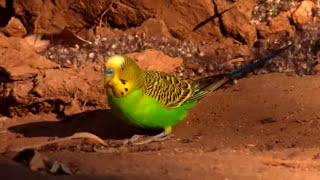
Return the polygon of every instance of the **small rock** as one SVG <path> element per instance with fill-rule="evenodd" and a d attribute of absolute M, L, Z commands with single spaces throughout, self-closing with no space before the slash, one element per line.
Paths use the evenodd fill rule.
<path fill-rule="evenodd" d="M 186 57 L 190 57 L 189 58 L 193 56 L 193 54 L 189 53 L 188 54 L 187 52 Z"/>
<path fill-rule="evenodd" d="M 44 40 L 40 39 L 43 37 L 41 35 L 31 34 L 33 35 L 29 35 L 24 38 L 24 39 L 35 51 L 39 53 L 39 52 L 43 52 L 50 44 L 50 41 L 48 40 Z M 51 47 L 50 50 L 52 54 L 52 51 L 54 51 L 54 47 Z M 53 55 L 49 55 L 51 56 Z"/>
<path fill-rule="evenodd" d="M 111 48 L 114 49 L 116 49 L 118 46 L 118 44 L 112 44 Z"/>
<path fill-rule="evenodd" d="M 274 41 L 275 40 L 274 37 L 272 37 L 273 34 L 277 34 L 277 37 L 285 37 L 287 36 L 291 37 L 294 35 L 295 31 L 292 25 L 291 24 L 290 19 L 291 15 L 291 11 L 286 11 L 288 12 L 282 12 L 277 16 L 276 17 L 269 20 L 268 23 L 261 23 L 257 25 L 257 29 L 260 36 L 267 39 L 270 39 L 270 41 Z"/>
<path fill-rule="evenodd" d="M 276 120 L 271 118 L 265 118 L 260 120 L 261 124 L 273 123 L 277 121 Z"/>
<path fill-rule="evenodd" d="M 73 99 L 75 100 L 72 100 L 70 104 L 65 106 L 64 113 L 67 117 L 68 116 L 82 112 L 80 107 L 77 101 L 78 100 Z"/>
<path fill-rule="evenodd" d="M 319 160 L 320 158 L 320 153 L 316 153 L 313 157 L 312 159 L 315 160 Z"/>
<path fill-rule="evenodd" d="M 317 65 L 312 68 L 312 69 L 316 74 L 320 74 L 320 64 L 317 64 Z"/>
<path fill-rule="evenodd" d="M 190 77 L 194 77 L 196 75 L 194 71 L 192 70 L 191 69 L 188 73 L 189 78 Z"/>
<path fill-rule="evenodd" d="M 62 163 L 59 165 L 61 166 L 61 170 L 65 173 L 69 175 L 73 174 L 72 173 L 68 166 Z"/>
<path fill-rule="evenodd" d="M 184 68 L 196 70 L 199 68 L 199 64 L 195 62 L 188 62 L 187 64 L 186 62 L 184 66 L 186 67 Z"/>
<path fill-rule="evenodd" d="M 55 162 L 53 163 L 51 168 L 50 171 L 53 175 L 54 174 L 57 173 L 60 167 L 60 165 L 57 161 L 53 161 Z"/>
<path fill-rule="evenodd" d="M 312 11 L 315 6 L 313 2 L 311 1 L 302 1 L 301 4 L 296 11 L 292 14 L 292 18 L 295 24 L 300 25 L 300 26 L 303 25 L 312 20 L 313 11 L 312 13 Z"/>
<path fill-rule="evenodd" d="M 29 165 L 30 170 L 35 171 L 37 171 L 42 169 L 46 169 L 46 163 L 49 161 L 48 158 L 39 153 L 40 152 L 35 151 L 35 153 L 30 162 Z"/>
<path fill-rule="evenodd" d="M 171 40 L 175 40 L 170 33 L 168 28 L 166 24 L 163 20 L 159 19 L 150 18 L 143 22 L 140 27 L 136 28 L 135 30 L 138 34 L 142 34 L 143 35 L 142 37 L 147 35 L 157 37 L 157 36 L 161 36 L 166 37 L 162 40 L 166 41 Z"/>
<path fill-rule="evenodd" d="M 242 3 L 234 6 L 234 7 L 222 14 L 221 20 L 226 32 L 232 36 L 236 39 L 243 41 L 250 47 L 252 47 L 254 43 L 257 39 L 256 27 L 252 24 L 250 24 L 250 21 L 252 17 L 252 12 L 254 5 L 254 1 L 250 0 L 251 1 L 246 1 L 246 3 Z"/>
<path fill-rule="evenodd" d="M 140 53 L 135 53 L 127 54 L 128 56 L 136 59 L 138 64 L 142 69 L 149 70 L 153 70 L 162 71 L 167 73 L 172 74 L 176 68 L 181 66 L 183 59 L 179 57 L 174 58 L 170 57 L 159 51 L 153 50 L 147 50 Z"/>
<path fill-rule="evenodd" d="M 20 20 L 14 17 L 12 17 L 5 28 L 5 32 L 11 36 L 17 37 L 21 37 L 26 35 L 27 34 L 27 30 L 26 29 L 23 25 Z"/>
<path fill-rule="evenodd" d="M 198 53 L 198 56 L 202 57 L 206 54 L 205 53 L 201 51 L 201 52 Z"/>
<path fill-rule="evenodd" d="M 249 148 L 253 148 L 257 146 L 254 144 L 246 144 L 245 147 Z"/>
<path fill-rule="evenodd" d="M 0 0 L 0 7 L 5 8 L 6 8 L 6 0 Z"/>
<path fill-rule="evenodd" d="M 88 57 L 92 59 L 95 57 L 95 53 L 89 53 Z"/>
<path fill-rule="evenodd" d="M 208 70 L 210 71 L 214 71 L 214 66 L 211 64 L 208 65 Z"/>
<path fill-rule="evenodd" d="M 64 164 L 57 161 L 54 161 L 51 167 L 50 172 L 50 173 L 55 174 L 64 174 L 71 175 L 72 173 L 68 166 Z"/>
<path fill-rule="evenodd" d="M 198 70 L 198 74 L 199 72 L 200 74 L 204 72 L 206 70 L 202 67 L 201 66 Z"/>

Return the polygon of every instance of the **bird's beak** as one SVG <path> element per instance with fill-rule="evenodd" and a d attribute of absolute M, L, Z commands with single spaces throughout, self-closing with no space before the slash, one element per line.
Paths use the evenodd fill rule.
<path fill-rule="evenodd" d="M 105 75 L 104 78 L 104 85 L 105 87 L 110 86 L 112 86 L 112 83 L 113 75 Z"/>

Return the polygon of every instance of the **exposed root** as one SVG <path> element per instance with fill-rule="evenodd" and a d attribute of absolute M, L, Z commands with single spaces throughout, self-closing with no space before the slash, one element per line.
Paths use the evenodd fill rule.
<path fill-rule="evenodd" d="M 91 133 L 85 132 L 78 132 L 80 133 L 75 133 L 71 136 L 66 137 L 57 139 L 52 141 L 47 142 L 43 142 L 35 144 L 22 147 L 9 149 L 5 150 L 8 152 L 19 152 L 23 151 L 27 149 L 38 149 L 44 146 L 46 146 L 51 144 L 58 143 L 64 141 L 72 140 L 73 139 L 84 138 L 93 140 L 104 146 L 109 146 L 105 143 L 106 142 L 97 136 Z"/>

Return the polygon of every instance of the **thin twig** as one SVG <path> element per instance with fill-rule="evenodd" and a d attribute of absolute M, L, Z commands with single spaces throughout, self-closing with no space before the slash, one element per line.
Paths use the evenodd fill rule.
<path fill-rule="evenodd" d="M 101 16 L 99 21 L 100 35 L 101 37 L 102 31 L 102 20 L 105 15 L 111 8 L 114 2 L 114 0 L 112 0 L 110 4 L 104 11 Z"/>

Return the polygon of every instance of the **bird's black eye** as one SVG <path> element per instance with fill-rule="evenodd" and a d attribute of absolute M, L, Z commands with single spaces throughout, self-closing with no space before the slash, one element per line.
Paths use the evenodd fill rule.
<path fill-rule="evenodd" d="M 123 71 L 125 69 L 124 66 L 121 66 L 120 70 Z"/>

